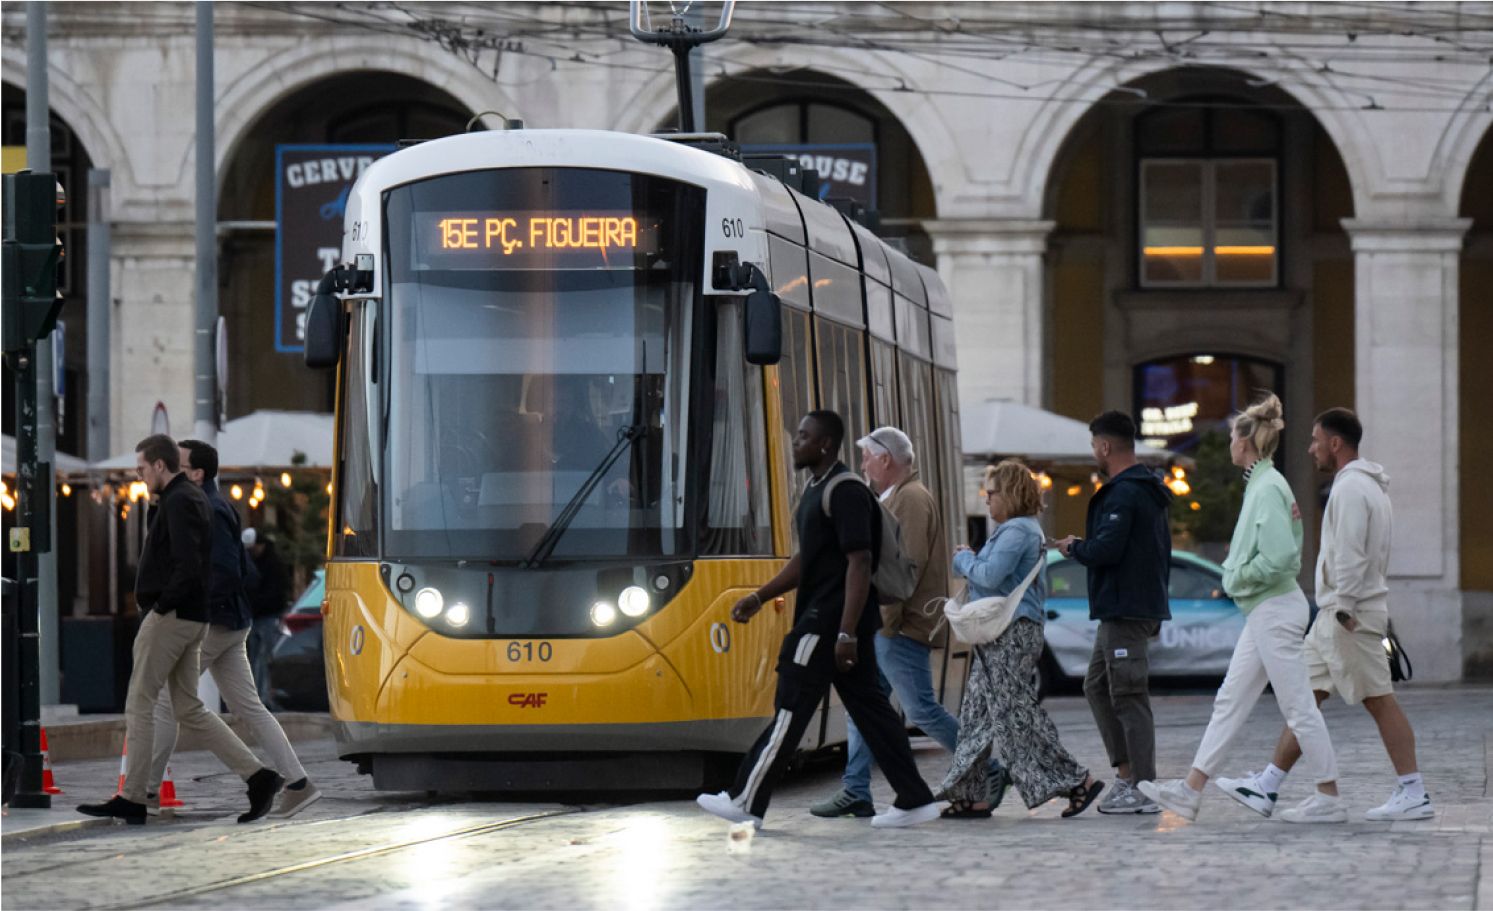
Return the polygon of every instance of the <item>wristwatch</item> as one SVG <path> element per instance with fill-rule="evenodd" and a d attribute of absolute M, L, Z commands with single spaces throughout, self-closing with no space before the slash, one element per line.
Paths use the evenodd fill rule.
<path fill-rule="evenodd" d="M 845 643 L 849 642 L 852 643 L 857 641 L 857 638 L 843 631 L 838 632 L 837 643 Z"/>

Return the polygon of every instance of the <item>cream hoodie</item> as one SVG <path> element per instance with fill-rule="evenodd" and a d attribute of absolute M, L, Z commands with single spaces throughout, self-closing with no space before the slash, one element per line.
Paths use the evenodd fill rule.
<path fill-rule="evenodd" d="M 1388 589 L 1386 581 L 1391 544 L 1392 510 L 1387 491 L 1389 479 L 1381 465 L 1357 458 L 1342 468 L 1335 478 L 1325 512 L 1321 534 L 1321 545 L 1315 573 L 1316 598 L 1320 608 L 1356 612 L 1360 604 L 1369 601 L 1382 608 Z"/>

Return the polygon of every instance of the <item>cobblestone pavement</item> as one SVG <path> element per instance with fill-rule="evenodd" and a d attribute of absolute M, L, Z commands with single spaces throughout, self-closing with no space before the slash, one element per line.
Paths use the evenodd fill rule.
<path fill-rule="evenodd" d="M 374 792 L 324 741 L 301 747 L 302 757 L 327 796 L 295 819 L 236 826 L 243 789 L 205 753 L 182 754 L 173 761 L 186 810 L 171 820 L 140 828 L 115 826 L 5 842 L 1 904 L 5 909 L 134 907 L 344 909 L 825 907 L 1056 908 L 1432 908 L 1493 910 L 1493 805 L 1488 778 L 1493 756 L 1493 688 L 1412 688 L 1401 696 L 1418 734 L 1421 764 L 1439 811 L 1434 820 L 1381 825 L 1362 821 L 1362 812 L 1385 798 L 1394 781 L 1375 729 L 1364 710 L 1330 702 L 1326 712 L 1354 821 L 1345 826 L 1295 826 L 1261 819 L 1214 791 L 1195 824 L 1171 816 L 1059 818 L 1057 803 L 1027 813 L 1013 794 L 990 821 L 940 821 L 910 830 L 872 830 L 864 820 L 818 820 L 806 808 L 839 786 L 833 763 L 799 772 L 780 789 L 765 830 L 746 842 L 729 842 L 726 826 L 683 799 L 651 799 L 629 805 L 497 802 Z M 1210 710 L 1211 693 L 1157 698 L 1159 772 L 1169 777 L 1185 772 Z M 1066 696 L 1047 703 L 1069 749 L 1107 779 L 1102 748 L 1083 700 Z M 1228 770 L 1237 774 L 1267 761 L 1281 722 L 1268 695 L 1252 716 Z M 62 764 L 63 806 L 112 794 L 117 761 Z M 937 782 L 948 757 L 932 745 L 918 751 L 925 778 Z M 1287 780 L 1282 802 L 1307 796 L 1309 783 Z M 884 803 L 891 795 L 878 777 L 875 796 Z"/>

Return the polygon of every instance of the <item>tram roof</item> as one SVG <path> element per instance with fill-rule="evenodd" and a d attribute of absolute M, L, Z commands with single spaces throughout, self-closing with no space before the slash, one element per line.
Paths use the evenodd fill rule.
<path fill-rule="evenodd" d="M 598 130 L 562 129 L 521 129 L 467 133 L 425 141 L 384 157 L 370 165 L 361 179 L 365 189 L 377 188 L 381 190 L 440 175 L 495 168 L 520 167 L 581 167 L 649 174 L 706 187 L 726 185 L 755 194 L 757 190 L 746 167 L 739 162 L 692 146 L 650 136 Z"/>

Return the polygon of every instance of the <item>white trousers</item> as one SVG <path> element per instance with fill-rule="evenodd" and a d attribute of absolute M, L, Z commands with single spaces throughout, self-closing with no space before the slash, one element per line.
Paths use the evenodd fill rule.
<path fill-rule="evenodd" d="M 307 776 L 278 720 L 260 702 L 246 652 L 246 642 L 250 629 L 232 630 L 216 625 L 207 625 L 207 633 L 201 644 L 200 663 L 201 671 L 212 676 L 231 714 L 244 721 L 261 748 L 270 758 L 269 765 L 291 784 Z M 175 748 L 178 729 L 172 718 L 172 695 L 164 690 L 156 706 L 149 784 L 152 791 L 158 791 L 171 755 Z"/>
<path fill-rule="evenodd" d="M 1302 769 L 1319 784 L 1336 781 L 1338 775 L 1334 753 L 1325 724 L 1313 695 L 1303 649 L 1303 639 L 1309 616 L 1309 604 L 1300 590 L 1263 601 L 1248 614 L 1245 628 L 1238 640 L 1225 678 L 1215 698 L 1212 716 L 1192 765 L 1212 778 L 1220 771 L 1222 761 L 1268 683 L 1273 689 L 1280 709 L 1303 751 Z"/>

